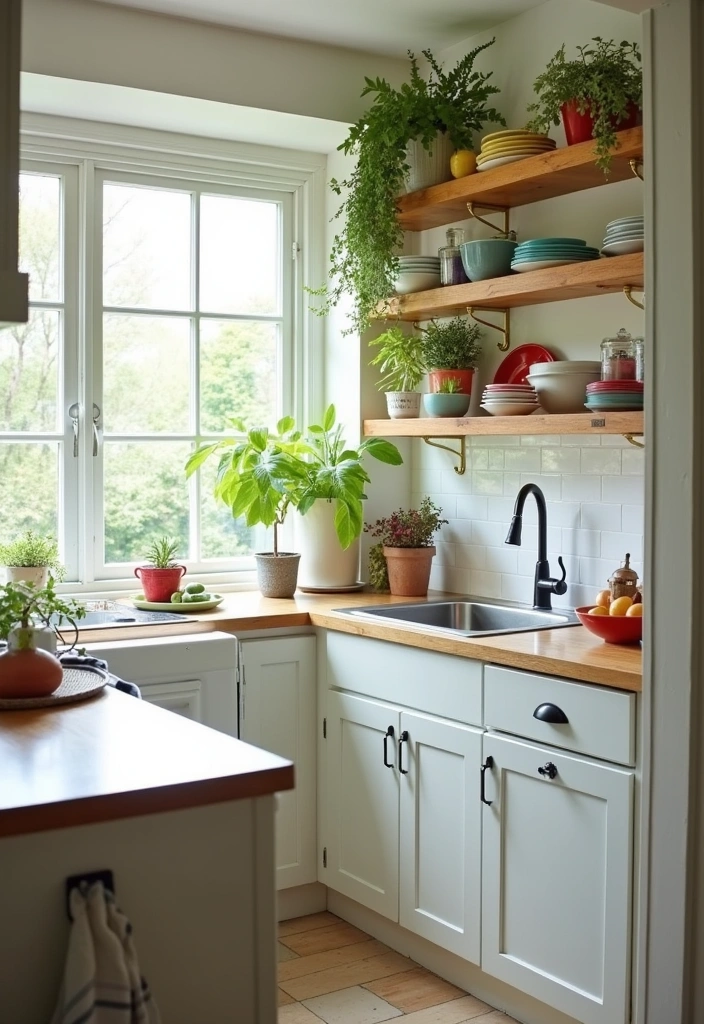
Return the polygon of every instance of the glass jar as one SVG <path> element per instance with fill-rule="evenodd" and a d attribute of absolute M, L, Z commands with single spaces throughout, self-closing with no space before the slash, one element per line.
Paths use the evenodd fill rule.
<path fill-rule="evenodd" d="M 636 380 L 640 382 L 644 381 L 644 338 L 634 338 L 636 366 Z"/>
<path fill-rule="evenodd" d="M 446 233 L 447 245 L 439 249 L 441 286 L 451 285 L 468 283 L 468 278 L 464 270 L 459 246 L 465 241 L 465 231 L 461 228 L 449 228 Z"/>
<path fill-rule="evenodd" d="M 601 343 L 601 378 L 608 381 L 621 380 L 636 380 L 636 343 L 630 334 L 623 327 L 615 337 L 604 339 Z"/>

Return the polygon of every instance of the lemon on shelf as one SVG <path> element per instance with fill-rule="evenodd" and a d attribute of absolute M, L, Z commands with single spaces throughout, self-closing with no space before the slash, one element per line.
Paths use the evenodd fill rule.
<path fill-rule="evenodd" d="M 450 172 L 454 178 L 460 178 L 475 173 L 477 169 L 477 165 L 476 154 L 470 150 L 456 150 L 452 155 L 450 159 Z"/>

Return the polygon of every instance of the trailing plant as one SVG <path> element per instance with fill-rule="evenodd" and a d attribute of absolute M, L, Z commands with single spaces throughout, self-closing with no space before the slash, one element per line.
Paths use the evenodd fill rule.
<path fill-rule="evenodd" d="M 579 57 L 572 60 L 566 60 L 564 43 L 549 62 L 544 72 L 535 79 L 534 89 L 539 99 L 527 108 L 534 116 L 525 127 L 531 131 L 547 133 L 552 125 L 559 125 L 562 104 L 574 101 L 580 113 L 589 112 L 594 122 L 593 133 L 598 166 L 608 172 L 619 123 L 629 116 L 631 104 L 642 109 L 642 86 L 641 53 L 636 43 L 608 41 L 598 36 L 592 39 L 593 45 L 577 46 Z"/>
<path fill-rule="evenodd" d="M 432 546 L 434 534 L 449 521 L 442 518 L 442 510 L 432 502 L 429 497 L 424 497 L 418 509 L 407 510 L 399 509 L 387 517 L 379 519 L 373 524 L 365 524 L 364 530 L 373 537 L 378 538 L 383 547 L 417 548 Z"/>
<path fill-rule="evenodd" d="M 56 579 L 61 580 L 65 577 L 66 570 L 59 558 L 58 544 L 55 538 L 50 536 L 41 536 L 30 529 L 9 544 L 0 545 L 0 564 L 12 567 L 49 567 Z"/>
<path fill-rule="evenodd" d="M 408 172 L 407 145 L 417 140 L 429 153 L 439 132 L 448 136 L 456 149 L 472 148 L 473 134 L 482 130 L 486 122 L 506 124 L 501 114 L 486 103 L 500 89 L 488 83 L 492 73 L 474 70 L 475 58 L 494 42 L 494 38 L 469 52 L 450 72 L 445 72 L 429 50 L 422 51 L 431 69 L 427 80 L 421 76 L 416 56 L 409 51 L 410 80 L 397 90 L 382 78 L 366 78 L 362 96 L 374 96 L 369 110 L 353 125 L 345 141 L 338 148 L 347 155 L 357 156 L 357 164 L 347 180 L 329 182 L 334 193 L 344 199 L 335 216 L 343 225 L 334 240 L 330 257 L 329 276 L 332 284 L 312 292 L 325 300 L 316 312 L 326 316 L 345 294 L 353 296 L 354 308 L 347 334 L 366 330 L 378 305 L 392 295 L 399 270 L 397 255 L 404 237 L 396 218 L 398 196 L 402 193 Z"/>
<path fill-rule="evenodd" d="M 12 630 L 16 631 L 18 649 L 25 649 L 31 647 L 32 629 L 38 620 L 44 625 L 54 629 L 56 625 L 51 620 L 66 621 L 77 632 L 76 622 L 86 614 L 86 608 L 74 600 L 62 599 L 55 593 L 55 581 L 50 577 L 45 587 L 39 589 L 24 583 L 8 583 L 0 588 L 0 639 L 7 640 Z"/>
<path fill-rule="evenodd" d="M 175 558 L 178 547 L 178 542 L 167 536 L 163 537 L 151 543 L 146 556 L 146 565 L 155 568 L 163 569 L 170 568 L 175 568 L 177 565 Z"/>
<path fill-rule="evenodd" d="M 422 330 L 425 361 L 428 368 L 434 370 L 462 370 L 475 368 L 482 349 L 481 344 L 482 332 L 478 324 L 470 323 L 466 317 L 458 316 L 444 322 L 430 321 L 428 327 Z"/>
<path fill-rule="evenodd" d="M 426 373 L 425 348 L 423 338 L 417 334 L 407 335 L 398 325 L 394 325 L 369 342 L 370 347 L 379 347 L 379 351 L 370 362 L 370 366 L 378 366 L 382 375 L 377 386 L 381 391 L 413 392 Z"/>

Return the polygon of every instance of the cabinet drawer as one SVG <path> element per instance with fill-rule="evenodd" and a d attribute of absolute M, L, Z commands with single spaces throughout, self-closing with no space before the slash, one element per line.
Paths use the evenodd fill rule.
<path fill-rule="evenodd" d="M 490 728 L 610 761 L 630 765 L 635 764 L 635 695 L 595 686 L 489 665 L 484 669 L 484 724 Z M 557 723 L 536 718 L 533 713 L 543 704 L 551 704 L 563 712 L 568 722 Z"/>

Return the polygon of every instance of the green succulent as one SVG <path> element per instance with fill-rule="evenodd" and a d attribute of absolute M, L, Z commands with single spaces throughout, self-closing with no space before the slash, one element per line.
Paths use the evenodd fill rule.
<path fill-rule="evenodd" d="M 178 548 L 178 542 L 167 536 L 165 536 L 153 542 L 148 549 L 146 557 L 146 564 L 151 567 L 163 569 L 166 568 L 174 568 L 177 564 L 175 559 Z"/>

